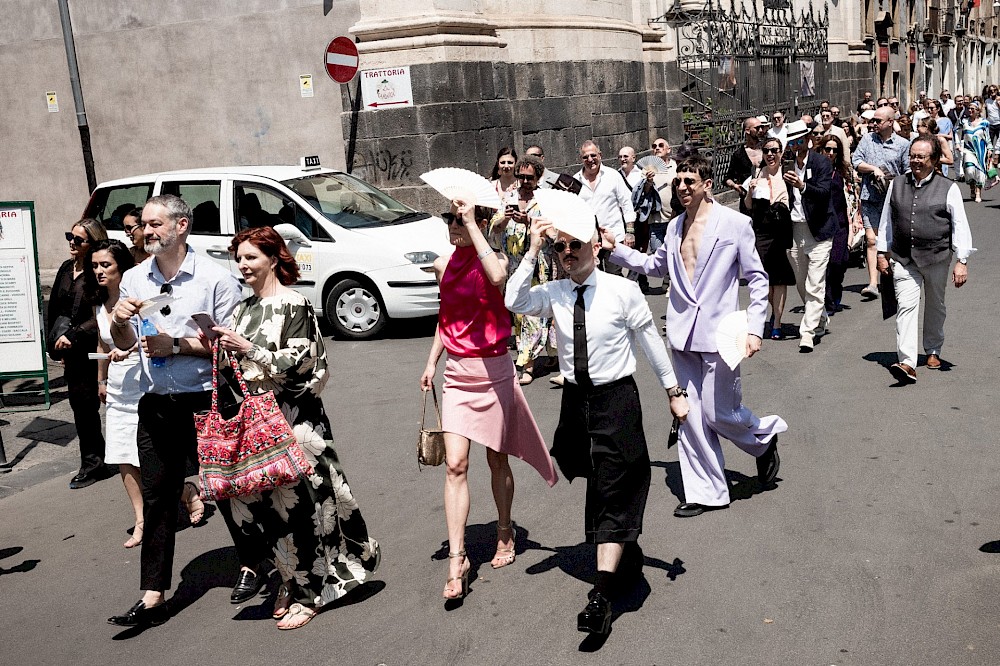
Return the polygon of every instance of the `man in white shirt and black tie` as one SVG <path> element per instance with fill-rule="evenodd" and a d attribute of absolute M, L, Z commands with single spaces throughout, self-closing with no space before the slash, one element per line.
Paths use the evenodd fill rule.
<path fill-rule="evenodd" d="M 554 318 L 557 334 L 560 370 L 565 379 L 560 416 L 551 451 L 566 478 L 587 477 L 585 520 L 586 541 L 597 544 L 597 578 L 586 607 L 578 616 L 578 630 L 605 635 L 610 630 L 612 594 L 620 561 L 623 574 L 641 572 L 642 553 L 636 542 L 640 533 L 650 482 L 650 467 L 637 388 L 632 376 L 636 369 L 635 346 L 641 346 L 669 399 L 670 412 L 683 421 L 688 411 L 684 390 L 679 387 L 665 347 L 647 303 L 636 283 L 595 269 L 601 246 L 595 220 L 582 220 L 567 224 L 555 223 L 558 234 L 554 247 L 569 278 L 531 287 L 531 278 L 544 235 L 554 226 L 546 218 L 537 218 L 532 223 L 530 248 L 507 283 L 505 303 L 512 312 Z"/>

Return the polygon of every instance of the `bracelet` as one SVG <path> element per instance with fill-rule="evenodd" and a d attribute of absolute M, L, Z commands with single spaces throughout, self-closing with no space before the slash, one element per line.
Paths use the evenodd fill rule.
<path fill-rule="evenodd" d="M 117 318 L 111 317 L 112 324 L 118 328 L 126 328 L 128 325 L 128 319 L 123 322 L 118 322 Z"/>
<path fill-rule="evenodd" d="M 488 249 L 483 251 L 478 254 L 478 259 L 482 260 L 491 255 L 495 253 L 495 251 L 492 247 Z"/>
<path fill-rule="evenodd" d="M 107 385 L 107 380 L 98 380 L 98 385 Z"/>

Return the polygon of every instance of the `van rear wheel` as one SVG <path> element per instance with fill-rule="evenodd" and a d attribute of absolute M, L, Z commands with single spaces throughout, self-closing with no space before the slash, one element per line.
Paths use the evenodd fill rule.
<path fill-rule="evenodd" d="M 337 336 L 350 339 L 368 339 L 378 334 L 385 325 L 388 319 L 378 292 L 374 288 L 352 279 L 344 279 L 335 284 L 329 293 L 324 304 L 325 317 L 333 328 Z"/>

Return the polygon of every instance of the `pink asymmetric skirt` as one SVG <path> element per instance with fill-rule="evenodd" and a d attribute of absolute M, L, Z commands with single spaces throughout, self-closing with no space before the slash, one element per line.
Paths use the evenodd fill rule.
<path fill-rule="evenodd" d="M 507 354 L 494 357 L 458 357 L 449 355 L 445 365 L 442 407 L 442 426 L 444 431 L 454 433 L 480 443 L 495 451 L 517 457 L 532 466 L 551 487 L 557 482 L 558 477 L 544 441 L 531 412 L 520 386 L 515 380 L 515 370 L 513 362 Z"/>

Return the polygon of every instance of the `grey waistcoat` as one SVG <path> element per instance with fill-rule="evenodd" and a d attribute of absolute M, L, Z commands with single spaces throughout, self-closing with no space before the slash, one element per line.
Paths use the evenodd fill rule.
<path fill-rule="evenodd" d="M 911 174 L 899 175 L 893 180 L 891 197 L 892 255 L 896 260 L 911 259 L 919 268 L 950 258 L 952 235 L 952 219 L 947 207 L 947 194 L 953 182 L 936 173 L 929 182 L 918 189 Z"/>

